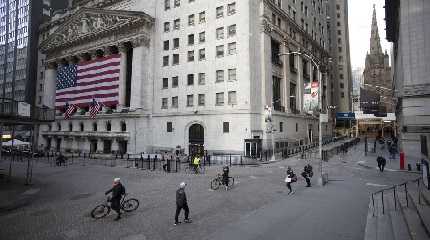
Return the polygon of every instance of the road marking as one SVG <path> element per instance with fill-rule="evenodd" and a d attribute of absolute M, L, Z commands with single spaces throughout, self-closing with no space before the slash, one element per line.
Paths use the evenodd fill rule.
<path fill-rule="evenodd" d="M 30 189 L 22 193 L 22 195 L 32 195 L 37 193 L 41 190 L 38 188 L 34 188 L 36 189 Z"/>
<path fill-rule="evenodd" d="M 253 176 L 248 177 L 252 179 L 257 179 L 257 177 L 252 175 Z"/>
<path fill-rule="evenodd" d="M 382 187 L 387 187 L 388 185 L 379 184 L 373 183 L 366 183 L 367 186 Z"/>

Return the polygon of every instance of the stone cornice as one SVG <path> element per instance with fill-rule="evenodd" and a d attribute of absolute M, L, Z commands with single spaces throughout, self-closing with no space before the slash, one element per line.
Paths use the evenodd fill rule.
<path fill-rule="evenodd" d="M 67 131 L 49 131 L 51 132 L 46 131 L 40 133 L 44 136 L 59 137 L 77 137 L 98 138 L 130 138 L 130 133 L 128 132 L 94 132 L 86 131 L 82 132 L 72 131 L 73 132 Z"/>

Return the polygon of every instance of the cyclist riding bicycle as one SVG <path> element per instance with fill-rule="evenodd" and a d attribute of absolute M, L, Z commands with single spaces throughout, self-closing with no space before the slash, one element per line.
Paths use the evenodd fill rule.
<path fill-rule="evenodd" d="M 117 211 L 117 217 L 113 220 L 118 221 L 120 218 L 121 220 L 121 214 L 120 210 L 121 208 L 121 204 L 120 202 L 123 195 L 125 195 L 125 189 L 123 185 L 121 184 L 120 179 L 121 178 L 115 178 L 113 183 L 113 187 L 109 190 L 105 192 L 105 195 L 107 195 L 112 192 L 112 196 L 110 200 L 111 202 L 111 207 L 116 213 Z"/>
<path fill-rule="evenodd" d="M 229 176 L 229 169 L 228 165 L 224 165 L 223 169 L 222 180 L 223 183 L 225 187 L 225 190 L 228 190 Z"/>
<path fill-rule="evenodd" d="M 196 174 L 198 173 L 198 169 L 200 166 L 200 160 L 201 162 L 199 155 L 195 155 L 194 159 L 193 157 L 193 162 L 192 162 L 194 169 L 194 170 Z"/>

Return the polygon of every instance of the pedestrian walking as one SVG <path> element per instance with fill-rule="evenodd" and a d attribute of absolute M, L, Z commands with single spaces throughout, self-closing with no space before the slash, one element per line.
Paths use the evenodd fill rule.
<path fill-rule="evenodd" d="M 226 163 L 223 168 L 222 179 L 226 191 L 228 190 L 229 178 L 229 167 Z"/>
<path fill-rule="evenodd" d="M 121 184 L 120 179 L 121 178 L 114 178 L 113 187 L 109 190 L 105 192 L 105 195 L 112 193 L 112 195 L 110 199 L 111 204 L 111 208 L 117 213 L 117 217 L 113 220 L 118 221 L 120 218 L 121 220 L 121 211 L 120 213 L 121 206 L 120 202 L 122 197 L 125 193 L 125 187 Z"/>
<path fill-rule="evenodd" d="M 297 177 L 290 166 L 288 166 L 286 174 L 286 178 L 285 179 L 286 185 L 289 190 L 289 191 L 288 195 L 289 194 L 293 193 L 292 187 L 291 185 L 292 183 L 297 181 Z"/>
<path fill-rule="evenodd" d="M 189 209 L 186 196 L 185 189 L 186 184 L 185 182 L 181 182 L 179 186 L 179 188 L 176 192 L 176 205 L 175 222 L 174 224 L 175 226 L 181 223 L 178 220 L 179 215 L 182 209 L 184 209 L 185 214 L 185 218 L 184 222 L 186 223 L 190 223 L 192 222 L 190 218 L 189 220 Z"/>
<path fill-rule="evenodd" d="M 306 187 L 311 187 L 311 182 L 310 178 L 313 176 L 313 172 L 312 167 L 310 164 L 307 164 L 304 168 L 304 172 L 303 170 L 302 175 L 305 179 L 307 184 Z"/>
<path fill-rule="evenodd" d="M 379 170 L 382 172 L 384 171 L 384 168 L 386 164 L 386 159 L 381 156 L 378 156 L 376 160 L 378 165 Z"/>

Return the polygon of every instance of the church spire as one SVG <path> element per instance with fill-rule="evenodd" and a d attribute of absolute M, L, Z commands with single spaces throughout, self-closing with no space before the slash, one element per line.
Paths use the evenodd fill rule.
<path fill-rule="evenodd" d="M 382 49 L 381 47 L 379 34 L 376 16 L 376 14 L 375 3 L 373 6 L 373 13 L 371 30 L 370 49 L 370 54 L 382 54 Z"/>

